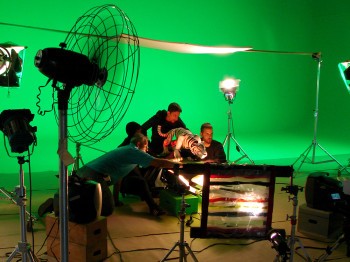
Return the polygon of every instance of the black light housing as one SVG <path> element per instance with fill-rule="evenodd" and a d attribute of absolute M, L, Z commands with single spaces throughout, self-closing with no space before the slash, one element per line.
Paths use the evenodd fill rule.
<path fill-rule="evenodd" d="M 3 133 L 8 137 L 9 143 L 11 147 L 11 151 L 14 153 L 22 153 L 28 150 L 30 145 L 36 140 L 35 132 L 37 131 L 36 127 L 32 127 L 29 123 L 33 120 L 34 116 L 29 109 L 20 109 L 16 110 L 4 110 L 0 115 L 0 128 Z"/>
<path fill-rule="evenodd" d="M 290 253 L 290 249 L 287 243 L 286 238 L 286 233 L 284 229 L 271 229 L 267 235 L 268 239 L 272 244 L 272 247 L 277 251 L 278 255 L 286 259 L 289 257 Z M 281 261 L 285 261 L 287 260 L 283 260 Z"/>
<path fill-rule="evenodd" d="M 75 87 L 85 84 L 90 86 L 95 84 L 100 87 L 104 85 L 107 77 L 107 72 L 104 68 L 100 70 L 97 64 L 90 62 L 87 56 L 72 51 L 59 48 L 47 48 L 38 51 L 35 57 L 34 63 L 41 73 L 49 78 L 65 84 L 71 85 Z"/>

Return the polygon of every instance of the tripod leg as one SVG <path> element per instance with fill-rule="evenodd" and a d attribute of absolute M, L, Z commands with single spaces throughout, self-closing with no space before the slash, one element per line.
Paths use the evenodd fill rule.
<path fill-rule="evenodd" d="M 254 162 L 246 153 L 235 138 L 234 138 L 232 134 L 230 136 L 233 141 L 234 141 L 236 145 L 239 149 L 239 151 L 243 151 L 241 152 L 243 153 L 241 157 L 234 161 L 234 162 L 238 162 L 242 159 L 244 158 L 248 158 L 249 161 L 253 164 L 254 164 Z"/>
<path fill-rule="evenodd" d="M 11 254 L 7 260 L 7 262 L 13 261 L 12 260 L 14 257 L 15 259 L 16 254 L 19 253 L 21 254 L 22 260 L 23 262 L 32 261 L 30 262 L 35 262 L 33 254 L 31 252 L 30 247 L 27 243 L 23 242 L 19 242 L 15 249 Z"/>
<path fill-rule="evenodd" d="M 164 257 L 161 261 L 160 259 L 160 262 L 166 261 L 166 260 L 169 256 L 174 250 L 176 247 L 180 245 L 180 243 L 178 242 L 176 243 L 175 244 Z"/>
<path fill-rule="evenodd" d="M 312 148 L 313 148 L 314 144 L 313 143 L 300 155 L 292 165 L 293 166 L 301 159 L 302 159 L 301 162 L 301 163 L 297 169 L 296 171 L 299 171 L 301 167 L 305 161 L 308 155 Z"/>
<path fill-rule="evenodd" d="M 186 243 L 185 247 L 186 247 L 193 260 L 196 262 L 198 262 L 198 261 L 193 252 L 187 243 Z"/>
<path fill-rule="evenodd" d="M 345 168 L 347 167 L 345 167 L 335 158 L 325 149 L 319 144 L 317 142 L 317 146 L 331 158 L 333 160 L 326 161 L 328 162 L 333 161 L 335 162 L 340 166 L 341 170 L 346 170 L 349 174 L 350 172 Z M 325 160 L 324 162 L 326 162 Z"/>
<path fill-rule="evenodd" d="M 310 146 L 300 155 L 292 165 L 293 166 L 301 159 L 302 159 L 300 164 L 296 171 L 299 171 L 301 167 L 306 161 L 306 159 L 311 151 L 312 148 L 312 157 L 310 163 L 313 164 L 318 164 L 332 162 L 334 161 L 335 162 L 341 167 L 338 172 L 338 175 L 341 171 L 346 170 L 349 174 L 350 172 L 334 157 L 324 148 L 318 143 L 314 140 Z M 318 147 L 332 159 L 329 160 L 315 162 L 315 156 L 316 148 Z"/>
<path fill-rule="evenodd" d="M 342 244 L 345 240 L 344 234 L 342 235 L 341 235 L 333 245 L 329 246 L 326 248 L 326 252 L 322 255 L 316 260 L 317 262 L 321 262 L 326 260 L 340 244 Z"/>

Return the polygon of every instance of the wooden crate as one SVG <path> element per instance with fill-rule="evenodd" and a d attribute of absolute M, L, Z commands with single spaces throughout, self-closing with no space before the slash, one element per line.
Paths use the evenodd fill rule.
<path fill-rule="evenodd" d="M 100 217 L 91 223 L 83 224 L 79 224 L 71 222 L 68 223 L 68 256 L 70 262 L 94 262 L 103 261 L 107 256 L 107 219 L 104 217 Z M 52 215 L 47 215 L 45 221 L 46 226 L 47 244 L 48 261 L 60 261 L 60 241 L 59 218 Z"/>
<path fill-rule="evenodd" d="M 89 245 L 91 241 L 98 241 L 106 239 L 107 235 L 107 219 L 104 217 L 100 217 L 94 221 L 90 223 L 84 224 L 79 224 L 71 222 L 68 223 L 68 241 L 74 243 L 84 245 Z M 59 224 L 59 219 L 53 215 L 47 215 L 45 219 L 46 229 L 46 235 L 51 237 L 60 239 Z"/>
<path fill-rule="evenodd" d="M 68 254 L 69 262 L 96 262 L 103 261 L 107 256 L 107 239 L 92 242 L 88 245 L 82 245 L 71 242 L 68 242 Z M 48 261 L 60 261 L 60 239 L 51 237 L 47 237 L 47 249 Z"/>

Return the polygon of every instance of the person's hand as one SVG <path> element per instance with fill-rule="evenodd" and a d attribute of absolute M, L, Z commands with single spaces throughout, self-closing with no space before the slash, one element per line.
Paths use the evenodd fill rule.
<path fill-rule="evenodd" d="M 174 152 L 174 159 L 177 163 L 178 162 L 182 161 L 182 158 L 179 150 L 175 149 Z"/>

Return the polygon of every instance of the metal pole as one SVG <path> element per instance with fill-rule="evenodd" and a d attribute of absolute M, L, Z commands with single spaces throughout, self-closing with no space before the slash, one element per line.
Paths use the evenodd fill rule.
<path fill-rule="evenodd" d="M 31 252 L 31 248 L 29 244 L 27 242 L 26 231 L 26 223 L 25 219 L 26 215 L 26 189 L 24 185 L 24 175 L 23 168 L 22 166 L 25 161 L 23 156 L 19 157 L 18 158 L 18 163 L 20 164 L 20 168 L 19 177 L 20 185 L 16 187 L 17 204 L 19 205 L 20 209 L 20 221 L 21 237 L 21 241 L 19 241 L 17 246 L 15 250 L 12 252 L 7 261 L 8 262 L 12 260 L 15 256 L 17 253 L 21 253 L 21 255 L 23 262 L 31 261 L 34 262 L 34 257 L 32 253 Z"/>
<path fill-rule="evenodd" d="M 60 158 L 59 163 L 59 180 L 60 184 L 59 191 L 59 213 L 60 237 L 61 241 L 60 246 L 60 255 L 61 261 L 68 261 L 68 219 L 68 169 Z M 67 149 L 67 110 L 59 110 L 59 148 Z"/>
<path fill-rule="evenodd" d="M 242 152 L 242 156 L 232 162 L 235 163 L 236 163 L 240 161 L 241 159 L 248 158 L 248 160 L 252 163 L 250 164 L 254 164 L 254 162 L 246 153 L 235 138 L 232 133 L 233 127 L 232 115 L 231 106 L 232 102 L 230 99 L 228 102 L 228 113 L 227 111 L 228 119 L 228 130 L 227 134 L 223 143 L 223 146 L 225 146 L 227 142 L 227 160 L 230 161 L 230 152 L 231 142 L 230 140 L 232 139 L 236 145 L 236 148 L 238 152 Z"/>
<path fill-rule="evenodd" d="M 314 113 L 314 131 L 313 140 L 311 144 L 296 160 L 292 165 L 294 166 L 300 159 L 302 161 L 301 162 L 299 166 L 295 171 L 299 171 L 301 167 L 305 162 L 311 150 L 312 154 L 310 163 L 313 164 L 317 164 L 331 162 L 335 161 L 342 169 L 345 169 L 343 165 L 342 166 L 338 160 L 334 157 L 324 148 L 317 142 L 318 121 L 319 109 L 319 101 L 320 79 L 320 75 L 322 59 L 321 58 L 321 53 L 314 53 L 313 55 L 312 53 L 312 58 L 318 61 L 317 73 L 316 88 L 316 97 Z M 332 159 L 329 160 L 315 162 L 316 147 L 318 147 Z"/>

